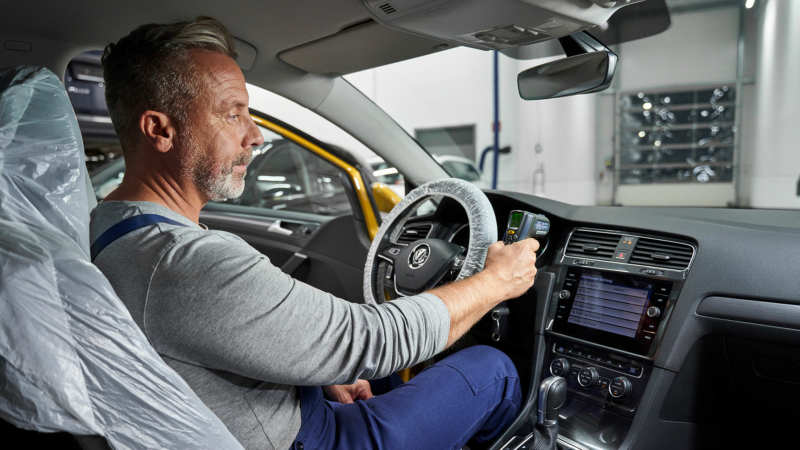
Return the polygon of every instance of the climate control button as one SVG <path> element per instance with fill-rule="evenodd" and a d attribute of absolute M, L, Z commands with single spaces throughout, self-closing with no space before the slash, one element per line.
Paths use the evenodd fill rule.
<path fill-rule="evenodd" d="M 617 399 L 622 399 L 626 398 L 631 394 L 632 390 L 632 384 L 628 378 L 623 376 L 612 379 L 608 387 L 609 392 L 611 396 Z"/>
<path fill-rule="evenodd" d="M 596 368 L 592 367 L 585 367 L 579 371 L 578 376 L 578 381 L 581 386 L 587 388 L 591 388 L 597 385 L 599 381 L 599 374 Z"/>
<path fill-rule="evenodd" d="M 551 362 L 550 367 L 550 371 L 552 375 L 557 376 L 562 376 L 566 377 L 566 376 L 570 371 L 570 365 L 567 359 L 561 358 L 556 358 Z"/>

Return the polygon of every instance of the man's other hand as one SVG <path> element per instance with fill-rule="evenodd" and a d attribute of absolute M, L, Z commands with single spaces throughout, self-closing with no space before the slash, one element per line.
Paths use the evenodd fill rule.
<path fill-rule="evenodd" d="M 337 385 L 323 386 L 323 391 L 330 400 L 345 404 L 349 403 L 353 403 L 358 400 L 366 400 L 372 398 L 373 396 L 369 382 L 366 380 L 358 380 L 355 384 L 349 385 Z"/>
<path fill-rule="evenodd" d="M 489 247 L 484 267 L 484 272 L 488 272 L 497 283 L 497 288 L 503 293 L 502 298 L 507 299 L 516 298 L 522 295 L 533 285 L 537 270 L 535 266 L 536 258 L 535 252 L 539 249 L 539 242 L 534 239 L 526 239 L 506 246 L 502 241 L 495 243 Z"/>

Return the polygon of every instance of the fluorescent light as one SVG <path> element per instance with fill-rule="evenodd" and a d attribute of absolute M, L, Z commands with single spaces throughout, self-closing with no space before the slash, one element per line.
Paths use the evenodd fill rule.
<path fill-rule="evenodd" d="M 286 177 L 282 176 L 258 176 L 258 180 L 261 181 L 286 181 Z"/>
<path fill-rule="evenodd" d="M 397 169 L 392 167 L 392 168 L 383 169 L 377 170 L 373 172 L 373 176 L 377 177 L 382 176 L 395 174 L 399 173 Z"/>
<path fill-rule="evenodd" d="M 652 104 L 649 102 L 647 102 L 643 104 L 643 109 L 648 110 L 650 110 L 652 108 Z"/>
<path fill-rule="evenodd" d="M 755 0 L 746 0 L 745 4 L 745 8 L 750 9 L 754 6 Z"/>

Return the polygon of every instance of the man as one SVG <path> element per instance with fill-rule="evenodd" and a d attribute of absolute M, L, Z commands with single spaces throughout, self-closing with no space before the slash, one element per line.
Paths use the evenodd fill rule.
<path fill-rule="evenodd" d="M 399 387 L 374 398 L 369 383 L 358 379 L 378 379 L 432 357 L 453 343 L 497 303 L 523 294 L 534 283 L 536 240 L 505 246 L 498 242 L 489 249 L 484 271 L 466 280 L 378 306 L 349 303 L 294 280 L 270 264 L 269 260 L 233 234 L 213 231 L 198 223 L 200 210 L 208 201 L 239 197 L 243 190 L 243 180 L 253 147 L 264 141 L 248 113 L 248 97 L 242 72 L 233 60 L 232 38 L 219 22 L 202 16 L 191 23 L 143 26 L 105 49 L 103 60 L 107 104 L 123 149 L 126 167 L 123 183 L 92 212 L 91 232 L 94 262 L 104 272 L 155 349 L 179 373 L 247 449 L 377 448 L 460 448 L 471 436 L 482 442 L 496 437 L 513 419 L 521 402 L 517 373 L 506 355 L 488 347 L 473 347 L 451 355 Z M 335 402 L 321 400 L 320 384 Z"/>

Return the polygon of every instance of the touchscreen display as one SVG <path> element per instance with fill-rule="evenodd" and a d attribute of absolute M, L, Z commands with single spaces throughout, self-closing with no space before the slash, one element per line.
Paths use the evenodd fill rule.
<path fill-rule="evenodd" d="M 651 317 L 646 314 L 647 308 L 656 307 L 660 312 L 665 309 L 672 287 L 672 282 L 641 277 L 581 268 L 569 268 L 565 278 L 552 329 L 554 332 L 578 338 L 605 346 L 647 356 L 660 322 L 660 313 Z M 570 296 L 565 296 L 563 291 L 569 292 Z"/>
<path fill-rule="evenodd" d="M 652 292 L 649 290 L 616 285 L 609 280 L 605 280 L 600 276 L 583 274 L 579 282 L 574 302 L 567 322 L 633 338 L 636 336 L 649 297 Z"/>

